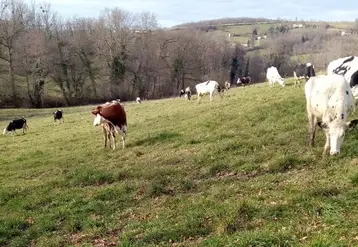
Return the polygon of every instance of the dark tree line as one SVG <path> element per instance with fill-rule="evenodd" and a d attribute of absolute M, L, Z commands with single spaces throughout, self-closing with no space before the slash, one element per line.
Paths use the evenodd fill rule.
<path fill-rule="evenodd" d="M 283 76 L 290 75 L 294 62 L 292 58 L 302 55 L 311 55 L 301 60 L 310 60 L 319 68 L 324 68 L 329 60 L 347 54 L 353 54 L 356 50 L 354 37 L 342 37 L 324 28 L 302 33 L 292 32 L 285 25 L 275 26 L 269 30 L 270 39 L 265 40 L 260 47 L 245 48 L 237 44 L 233 44 L 227 37 L 214 35 L 216 28 L 213 21 L 208 28 L 187 28 L 173 31 L 159 28 L 155 16 L 148 12 L 133 14 L 118 8 L 104 10 L 99 18 L 76 18 L 64 20 L 47 4 L 40 7 L 28 5 L 20 0 L 0 0 L 0 107 L 44 107 L 67 106 L 101 102 L 117 98 L 124 100 L 134 100 L 137 96 L 149 99 L 177 96 L 179 89 L 210 79 L 216 80 L 222 84 L 227 80 L 236 83 L 237 77 L 250 75 L 254 82 L 264 82 L 266 68 L 270 65 L 275 65 Z M 241 21 L 253 21 L 244 17 Z"/>

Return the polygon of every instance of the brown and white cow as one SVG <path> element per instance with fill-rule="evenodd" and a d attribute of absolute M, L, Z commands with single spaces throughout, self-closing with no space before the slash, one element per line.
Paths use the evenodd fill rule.
<path fill-rule="evenodd" d="M 116 102 L 111 102 L 113 103 L 107 104 L 108 103 L 98 106 L 92 110 L 92 114 L 96 116 L 93 123 L 94 126 L 102 126 L 103 130 L 105 143 L 105 148 L 107 143 L 107 138 L 111 139 L 111 138 L 115 139 L 115 133 L 122 132 L 122 147 L 125 148 L 125 141 L 127 130 L 127 122 L 126 113 L 123 107 L 120 103 Z M 113 140 L 113 150 L 116 146 L 115 140 Z"/>
<path fill-rule="evenodd" d="M 305 87 L 306 105 L 309 123 L 309 145 L 313 147 L 315 138 L 316 124 L 324 130 L 326 134 L 326 140 L 323 155 L 327 154 L 329 150 L 331 155 L 339 154 L 342 142 L 343 142 L 345 133 L 349 130 L 354 128 L 357 124 L 358 120 L 347 121 L 349 114 L 353 112 L 355 109 L 354 99 L 348 83 L 342 75 L 331 74 L 333 75 L 324 75 L 312 77 L 306 82 Z"/>

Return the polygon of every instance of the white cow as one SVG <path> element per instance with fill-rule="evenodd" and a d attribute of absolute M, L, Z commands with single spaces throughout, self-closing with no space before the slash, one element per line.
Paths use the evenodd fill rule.
<path fill-rule="evenodd" d="M 141 103 L 141 98 L 139 97 L 137 97 L 136 100 L 137 103 Z"/>
<path fill-rule="evenodd" d="M 355 127 L 358 122 L 358 120 L 347 121 L 348 115 L 355 110 L 355 106 L 353 96 L 348 84 L 343 76 L 334 74 L 332 75 L 323 75 L 312 77 L 306 82 L 305 87 L 306 105 L 309 123 L 309 145 L 313 147 L 315 138 L 316 124 L 324 130 L 326 134 L 326 141 L 323 154 L 324 156 L 329 150 L 331 155 L 335 155 L 340 153 L 340 150 L 346 131 Z"/>
<path fill-rule="evenodd" d="M 218 93 L 222 99 L 222 89 L 218 82 L 216 81 L 211 80 L 197 84 L 196 85 L 195 87 L 197 92 L 198 98 L 198 102 L 200 102 L 201 97 L 206 94 L 210 94 L 210 102 L 211 100 L 212 102 L 214 93 Z"/>
<path fill-rule="evenodd" d="M 336 74 L 343 75 L 349 84 L 353 94 L 354 98 L 358 99 L 358 57 L 356 56 L 349 56 L 347 57 L 339 58 L 330 62 L 327 68 L 327 74 Z"/>
<path fill-rule="evenodd" d="M 276 67 L 272 66 L 271 67 L 267 69 L 266 78 L 268 79 L 270 87 L 273 87 L 274 83 L 277 82 L 283 87 L 285 87 L 285 82 L 283 78 L 280 75 Z"/>

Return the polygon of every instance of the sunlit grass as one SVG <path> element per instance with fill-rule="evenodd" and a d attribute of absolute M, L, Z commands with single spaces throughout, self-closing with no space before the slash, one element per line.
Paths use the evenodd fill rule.
<path fill-rule="evenodd" d="M 358 207 L 357 176 L 358 132 L 352 132 L 346 137 L 340 156 L 321 158 L 325 138 L 321 130 L 317 135 L 317 147 L 311 149 L 306 146 L 307 126 L 303 87 L 297 89 L 291 85 L 269 89 L 267 83 L 245 88 L 232 88 L 223 99 L 216 96 L 211 104 L 206 96 L 199 105 L 195 100 L 186 101 L 182 98 L 148 101 L 138 104 L 129 103 L 125 105 L 128 117 L 127 149 L 104 149 L 101 130 L 92 126 L 91 106 L 64 108 L 65 124 L 53 123 L 52 109 L 38 110 L 19 109 L 15 110 L 0 110 L 0 127 L 4 129 L 9 119 L 19 116 L 27 116 L 30 129 L 27 135 L 0 136 L 0 245 L 9 246 L 99 246 L 103 243 L 109 246 L 180 246 L 351 246 L 357 244 L 358 231 L 356 231 Z"/>

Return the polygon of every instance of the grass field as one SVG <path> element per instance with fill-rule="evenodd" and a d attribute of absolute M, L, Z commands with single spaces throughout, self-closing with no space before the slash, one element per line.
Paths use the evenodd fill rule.
<path fill-rule="evenodd" d="M 320 129 L 317 138 L 317 147 L 311 149 L 306 146 L 307 127 L 303 88 L 296 88 L 290 85 L 284 88 L 276 87 L 271 90 L 266 83 L 245 88 L 233 88 L 221 99 L 216 96 L 211 104 L 206 96 L 200 104 L 180 98 L 160 100 L 126 105 L 129 123 L 126 149 L 104 149 L 100 128 L 92 126 L 91 106 L 64 109 L 65 124 L 55 124 L 51 115 L 52 109 L 40 110 L 0 110 L 0 127 L 5 127 L 8 118 L 26 115 L 30 129 L 26 135 L 0 136 L 0 246 L 235 246 L 352 246 L 358 244 L 358 189 L 358 132 L 354 131 L 346 136 L 340 156 L 321 158 L 325 137 Z"/>

